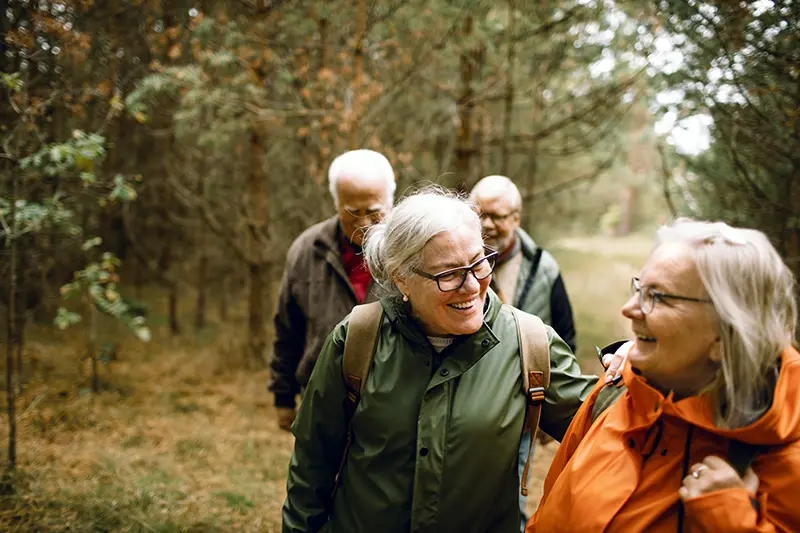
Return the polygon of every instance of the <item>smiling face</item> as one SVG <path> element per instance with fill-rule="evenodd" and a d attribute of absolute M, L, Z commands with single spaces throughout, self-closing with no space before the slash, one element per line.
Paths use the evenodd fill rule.
<path fill-rule="evenodd" d="M 471 198 L 479 208 L 482 214 L 481 219 L 483 234 L 487 245 L 500 252 L 504 251 L 512 245 L 515 233 L 520 225 L 520 217 L 518 212 L 514 207 L 513 201 L 505 191 L 499 191 L 488 188 L 484 188 L 475 192 Z"/>
<path fill-rule="evenodd" d="M 630 320 L 635 340 L 628 354 L 630 364 L 662 391 L 673 390 L 693 395 L 712 381 L 716 374 L 720 357 L 718 330 L 718 318 L 712 305 L 699 302 L 674 299 L 658 299 L 652 311 L 645 315 L 639 305 L 639 295 L 635 292 L 622 309 L 622 314 Z M 682 244 L 665 244 L 655 249 L 639 276 L 641 287 L 651 287 L 659 292 L 701 299 L 709 298 L 696 267 L 691 249 Z"/>
<path fill-rule="evenodd" d="M 395 279 L 397 286 L 409 299 L 413 315 L 421 324 L 426 334 L 433 336 L 472 334 L 479 330 L 483 322 L 483 311 L 485 299 L 491 276 L 479 281 L 469 272 L 463 285 L 457 290 L 449 292 L 440 291 L 436 282 L 417 275 L 412 275 L 406 279 Z M 477 227 L 465 222 L 460 227 L 439 234 L 432 238 L 422 250 L 420 270 L 427 273 L 434 274 L 456 267 L 470 265 L 484 255 L 483 241 Z"/>

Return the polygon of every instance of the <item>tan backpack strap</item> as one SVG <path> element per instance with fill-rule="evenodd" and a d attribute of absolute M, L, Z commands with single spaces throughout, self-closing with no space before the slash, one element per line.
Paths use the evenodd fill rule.
<path fill-rule="evenodd" d="M 350 315 L 344 349 L 342 365 L 343 376 L 348 388 L 348 399 L 353 408 L 357 404 L 372 361 L 383 314 L 380 301 L 355 306 Z"/>
<path fill-rule="evenodd" d="M 353 436 L 352 421 L 356 409 L 373 360 L 383 314 L 383 310 L 380 301 L 355 306 L 350 315 L 343 353 L 342 368 L 343 377 L 348 390 L 347 397 L 350 408 L 347 438 L 333 486 L 331 497 L 333 500 L 341 482 L 341 478 Z"/>
<path fill-rule="evenodd" d="M 539 317 L 526 313 L 515 308 L 510 307 L 516 322 L 519 340 L 522 374 L 522 387 L 528 403 L 523 431 L 531 431 L 531 444 L 521 480 L 521 495 L 527 496 L 527 482 L 535 434 L 539 424 L 542 406 L 544 402 L 546 390 L 550 382 L 550 370 L 549 343 L 547 333 L 543 323 Z"/>

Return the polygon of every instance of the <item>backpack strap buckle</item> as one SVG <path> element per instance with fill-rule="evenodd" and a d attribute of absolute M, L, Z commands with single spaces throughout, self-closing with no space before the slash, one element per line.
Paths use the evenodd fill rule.
<path fill-rule="evenodd" d="M 544 402 L 546 389 L 542 386 L 537 387 L 532 387 L 527 390 L 529 403 L 535 406 L 540 405 Z"/>

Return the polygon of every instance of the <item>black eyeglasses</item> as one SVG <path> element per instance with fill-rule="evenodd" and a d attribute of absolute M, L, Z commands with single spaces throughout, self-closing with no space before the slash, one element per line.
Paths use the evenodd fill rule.
<path fill-rule="evenodd" d="M 516 209 L 504 215 L 498 215 L 498 214 L 482 212 L 480 215 L 480 220 L 484 221 L 488 219 L 492 221 L 492 223 L 496 225 L 499 223 L 503 222 L 517 213 Z"/>
<path fill-rule="evenodd" d="M 466 281 L 468 272 L 472 272 L 473 276 L 479 281 L 485 279 L 492 274 L 498 253 L 490 248 L 485 246 L 485 255 L 468 266 L 454 268 L 443 271 L 434 275 L 425 272 L 415 268 L 414 267 L 413 272 L 425 278 L 435 281 L 440 291 L 445 292 L 450 292 L 460 289 Z"/>
<path fill-rule="evenodd" d="M 673 299 L 704 303 L 714 303 L 709 299 L 703 299 L 664 293 L 656 290 L 650 287 L 642 287 L 639 278 L 633 277 L 631 280 L 631 294 L 633 295 L 638 293 L 639 297 L 639 306 L 644 314 L 649 314 L 654 308 L 657 300 Z"/>

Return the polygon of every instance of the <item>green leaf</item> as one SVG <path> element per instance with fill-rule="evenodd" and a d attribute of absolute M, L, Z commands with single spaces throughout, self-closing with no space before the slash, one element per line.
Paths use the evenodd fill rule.
<path fill-rule="evenodd" d="M 135 189 L 129 184 L 125 180 L 121 174 L 117 174 L 114 179 L 114 183 L 115 185 L 108 198 L 113 201 L 119 200 L 120 201 L 127 202 L 135 200 L 137 196 Z"/>
<path fill-rule="evenodd" d="M 24 86 L 24 82 L 21 78 L 19 71 L 12 74 L 0 73 L 0 83 L 15 93 L 21 91 Z"/>
<path fill-rule="evenodd" d="M 134 334 L 143 342 L 149 342 L 152 337 L 151 330 L 147 327 L 139 327 L 134 330 Z"/>
<path fill-rule="evenodd" d="M 82 248 L 83 251 L 87 251 L 95 247 L 100 245 L 102 242 L 102 238 L 100 237 L 95 237 L 93 238 L 88 240 L 83 243 Z"/>
<path fill-rule="evenodd" d="M 54 322 L 55 326 L 62 330 L 66 329 L 70 326 L 80 322 L 81 318 L 79 314 L 69 311 L 61 306 L 57 311 L 56 317 L 54 318 Z"/>

